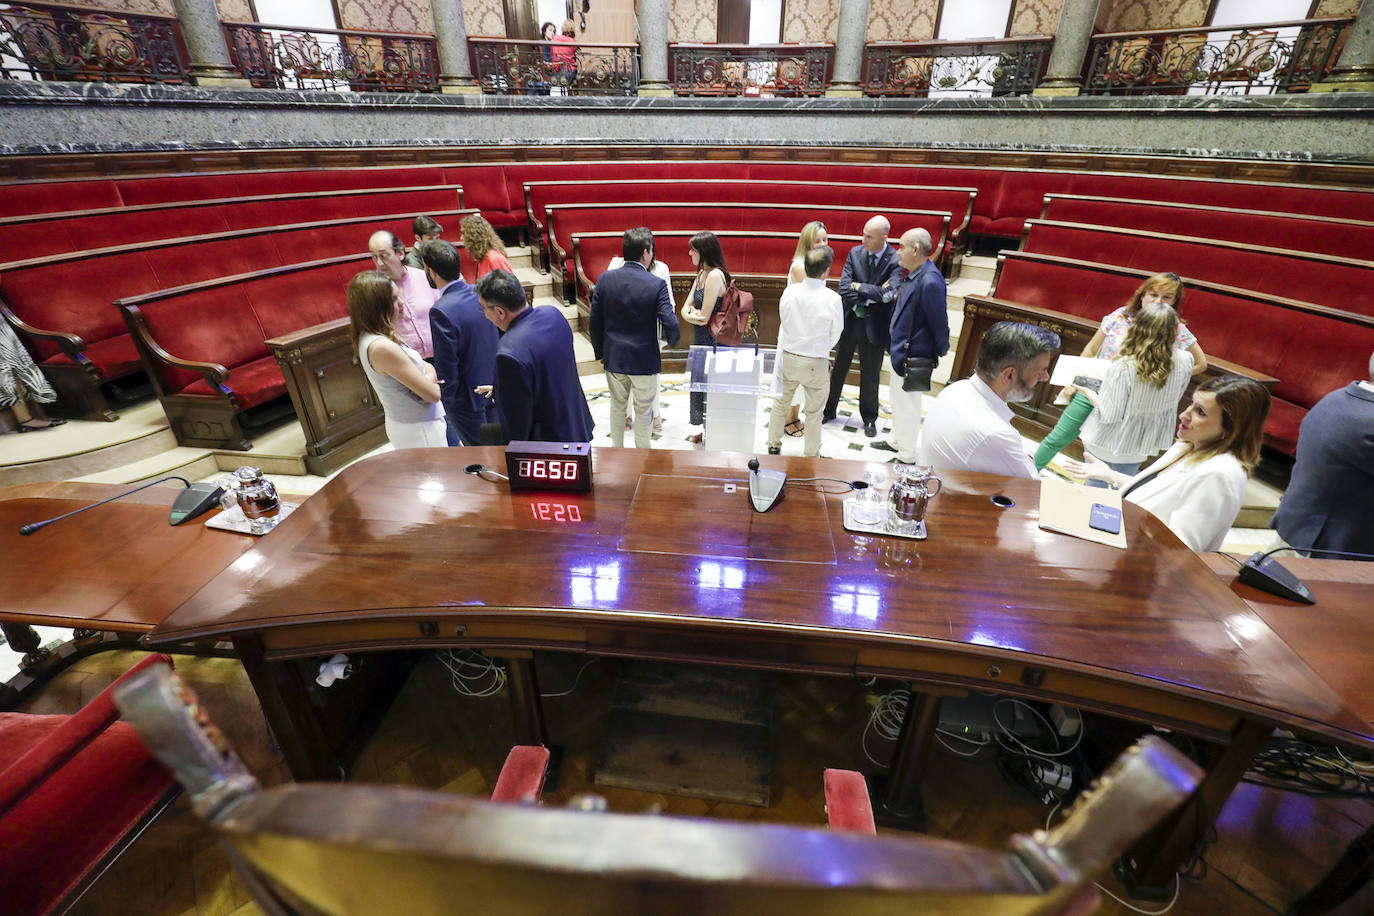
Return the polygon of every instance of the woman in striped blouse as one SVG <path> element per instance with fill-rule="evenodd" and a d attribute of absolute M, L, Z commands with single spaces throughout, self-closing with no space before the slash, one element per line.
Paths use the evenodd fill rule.
<path fill-rule="evenodd" d="M 1086 452 L 1120 474 L 1133 476 L 1146 458 L 1167 449 L 1173 440 L 1174 418 L 1180 401 L 1195 364 L 1191 353 L 1177 345 L 1179 317 L 1171 305 L 1153 303 L 1142 308 L 1126 334 L 1119 356 L 1108 370 L 1099 393 L 1083 390 L 1094 406 L 1081 431 Z"/>

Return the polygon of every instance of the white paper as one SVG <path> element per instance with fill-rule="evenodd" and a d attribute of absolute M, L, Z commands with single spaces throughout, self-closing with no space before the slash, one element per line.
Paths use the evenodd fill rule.
<path fill-rule="evenodd" d="M 1075 377 L 1082 376 L 1103 379 L 1111 365 L 1110 361 L 1089 357 L 1062 355 L 1058 357 L 1049 385 L 1060 387 L 1070 384 Z"/>

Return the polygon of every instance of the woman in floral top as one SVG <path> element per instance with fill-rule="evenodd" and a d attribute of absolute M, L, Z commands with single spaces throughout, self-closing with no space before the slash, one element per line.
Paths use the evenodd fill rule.
<path fill-rule="evenodd" d="M 1118 357 L 1127 332 L 1144 304 L 1163 303 L 1179 310 L 1183 293 L 1183 284 L 1177 274 L 1166 272 L 1148 277 L 1135 292 L 1127 305 L 1108 314 L 1095 334 L 1082 351 L 1081 356 L 1112 360 Z M 1035 464 L 1038 470 L 1044 468 L 1054 456 L 1077 437 L 1082 426 L 1094 409 L 1092 401 L 1071 385 L 1065 387 L 1064 394 L 1072 396 L 1055 427 L 1043 441 L 1035 455 Z M 1192 374 L 1196 376 L 1207 368 L 1207 360 L 1195 337 L 1181 320 L 1178 324 L 1177 348 L 1188 351 L 1193 357 Z"/>

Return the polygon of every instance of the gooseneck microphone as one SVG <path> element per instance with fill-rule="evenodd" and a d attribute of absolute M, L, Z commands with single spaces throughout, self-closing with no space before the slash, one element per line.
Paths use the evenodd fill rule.
<path fill-rule="evenodd" d="M 1308 588 L 1289 570 L 1271 558 L 1273 554 L 1288 551 L 1337 557 L 1374 560 L 1373 554 L 1312 548 L 1300 548 L 1284 546 L 1265 552 L 1258 552 L 1249 557 L 1239 570 L 1238 581 L 1275 595 L 1308 604 L 1315 604 L 1315 599 Z"/>
<path fill-rule="evenodd" d="M 181 481 L 188 489 L 193 486 L 187 479 L 177 476 L 169 476 L 151 482 L 50 519 L 24 525 L 19 528 L 19 533 L 24 536 L 28 536 L 51 524 L 120 499 L 158 484 L 172 480 Z M 214 499 L 218 502 L 218 492 Z M 180 496 L 177 502 L 181 502 Z M 187 495 L 184 491 L 182 496 Z"/>

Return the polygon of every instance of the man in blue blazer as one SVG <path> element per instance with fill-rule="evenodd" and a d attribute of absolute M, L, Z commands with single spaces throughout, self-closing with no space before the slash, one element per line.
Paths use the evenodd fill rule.
<path fill-rule="evenodd" d="M 484 389 L 478 393 L 493 395 L 506 440 L 566 442 L 591 442 L 594 427 L 578 374 L 571 329 L 560 310 L 552 306 L 529 307 L 521 284 L 513 274 L 503 269 L 495 269 L 481 277 L 476 285 L 477 295 L 488 320 L 504 333 L 496 350 L 494 390 Z"/>
<path fill-rule="evenodd" d="M 590 307 L 589 334 L 596 358 L 604 364 L 611 401 L 610 418 L 612 446 L 623 447 L 628 401 L 633 393 L 635 409 L 634 440 L 636 448 L 651 448 L 653 400 L 661 367 L 657 330 L 661 325 L 669 347 L 678 345 L 680 332 L 667 283 L 648 272 L 654 258 L 652 234 L 645 227 L 625 231 L 622 242 L 623 267 L 603 273 L 593 291 Z"/>
<path fill-rule="evenodd" d="M 482 424 L 499 422 L 491 400 L 476 393 L 476 387 L 493 385 L 499 334 L 484 314 L 474 288 L 463 280 L 460 273 L 461 257 L 455 246 L 441 239 L 422 242 L 417 249 L 430 284 L 442 292 L 429 314 L 434 351 L 434 364 L 439 380 L 442 401 L 448 421 L 447 438 L 449 445 L 479 445 Z"/>
<path fill-rule="evenodd" d="M 1374 354 L 1370 354 L 1369 381 L 1355 381 L 1324 396 L 1302 419 L 1290 482 L 1271 524 L 1290 546 L 1303 550 L 1328 550 L 1374 554 Z"/>
<path fill-rule="evenodd" d="M 905 275 L 898 285 L 891 318 L 889 351 L 892 363 L 889 397 L 893 420 L 893 436 L 897 453 L 893 461 L 909 464 L 916 462 L 917 437 L 920 429 L 922 392 L 907 380 L 908 361 L 916 358 L 937 360 L 949 351 L 949 329 L 945 279 L 931 259 L 932 241 L 926 229 L 914 228 L 901 235 L 897 258 Z"/>
<path fill-rule="evenodd" d="M 866 437 L 875 437 L 879 407 L 879 383 L 883 357 L 887 350 L 892 300 L 900 268 L 895 254 L 888 243 L 890 224 L 884 216 L 874 216 L 865 225 L 862 245 L 852 248 L 845 262 L 838 288 L 844 306 L 845 326 L 836 348 L 828 399 L 823 411 L 823 421 L 835 419 L 840 397 L 857 347 L 860 361 L 860 411 Z"/>

